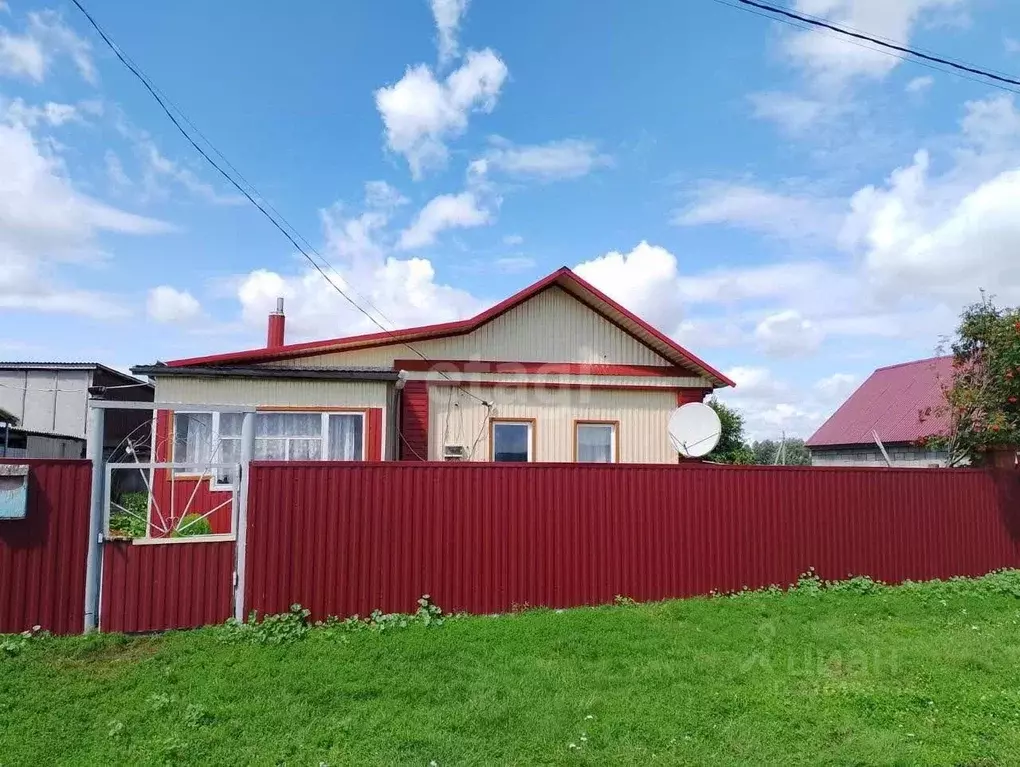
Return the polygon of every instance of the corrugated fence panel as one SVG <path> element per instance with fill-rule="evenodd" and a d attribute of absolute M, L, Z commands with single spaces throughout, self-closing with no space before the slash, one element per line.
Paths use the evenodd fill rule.
<path fill-rule="evenodd" d="M 300 602 L 317 617 L 414 610 L 417 597 L 427 592 L 443 609 L 481 613 L 504 611 L 527 604 L 560 607 L 611 602 L 617 594 L 644 601 L 790 583 L 811 567 L 825 580 L 864 574 L 887 582 L 980 575 L 999 568 L 1020 566 L 1020 475 L 972 470 L 906 470 L 764 467 L 442 464 L 256 463 L 251 473 L 246 608 L 274 614 Z"/>
<path fill-rule="evenodd" d="M 103 560 L 100 629 L 109 632 L 143 632 L 196 627 L 225 621 L 233 612 L 233 578 L 235 543 L 231 541 L 187 542 L 139 545 L 128 542 L 108 542 L 103 545 Z"/>
<path fill-rule="evenodd" d="M 91 462 L 82 460 L 28 460 L 17 461 L 3 460 L 0 463 L 29 464 L 27 507 L 25 520 L 0 520 L 0 633 L 13 633 L 27 630 L 37 626 L 57 634 L 80 633 L 84 628 L 84 589 L 91 478 Z"/>

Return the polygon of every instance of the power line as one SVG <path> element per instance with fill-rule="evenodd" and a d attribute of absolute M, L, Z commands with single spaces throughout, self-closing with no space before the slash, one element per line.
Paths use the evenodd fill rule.
<path fill-rule="evenodd" d="M 994 81 L 988 84 L 998 87 L 1005 85 L 1020 86 L 1020 80 L 1008 76 L 997 74 L 987 69 L 971 65 L 929 53 L 835 24 L 831 22 L 757 0 L 731 0 L 742 5 L 770 14 L 768 18 L 781 21 L 785 18 L 808 26 L 827 30 L 849 38 L 879 46 L 884 49 L 904 54 L 912 60 L 917 59 L 951 68 L 957 71 Z M 1002 89 L 1017 93 L 1011 87 Z M 732 3 L 717 0 L 726 6 Z"/>
<path fill-rule="evenodd" d="M 206 137 L 202 136 L 205 141 L 244 182 L 247 187 L 243 186 L 207 153 L 182 125 L 168 105 L 170 99 L 164 99 L 159 90 L 140 70 L 107 34 L 79 0 L 71 0 L 119 60 L 143 85 L 180 133 L 203 158 L 254 206 L 258 209 L 327 282 L 342 297 L 370 321 L 401 344 L 405 346 L 426 362 L 430 361 L 426 355 L 405 341 L 401 341 L 391 329 L 387 328 L 338 286 L 317 261 L 299 244 L 298 238 L 308 244 L 307 240 L 268 203 L 262 204 L 265 199 L 251 183 L 246 180 L 226 158 Z M 310 248 L 333 273 L 340 274 L 328 261 L 309 244 Z M 487 401 L 459 386 L 462 391 L 487 406 L 492 406 Z M 197 134 L 201 134 L 179 108 L 175 106 L 182 119 L 194 128 Z M 457 383 L 444 371 L 436 371 L 452 382 Z M 387 319 L 378 308 L 373 306 L 380 315 Z M 371 306 L 371 302 L 362 295 L 363 300 Z M 273 210 L 276 216 L 272 215 L 268 210 Z"/>

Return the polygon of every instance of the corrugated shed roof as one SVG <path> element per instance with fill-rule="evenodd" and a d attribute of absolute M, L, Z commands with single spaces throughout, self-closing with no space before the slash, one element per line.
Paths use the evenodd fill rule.
<path fill-rule="evenodd" d="M 98 362 L 67 362 L 45 361 L 0 361 L 0 369 L 25 370 L 101 370 L 126 382 L 133 382 L 144 384 L 146 383 L 118 370 Z"/>
<path fill-rule="evenodd" d="M 948 382 L 952 376 L 952 355 L 898 364 L 876 370 L 816 432 L 806 443 L 810 447 L 864 444 L 874 444 L 873 429 L 884 443 L 911 442 L 940 431 L 948 425 L 947 419 L 933 415 L 922 423 L 918 412 L 929 407 L 936 408 L 944 402 L 940 382 Z"/>

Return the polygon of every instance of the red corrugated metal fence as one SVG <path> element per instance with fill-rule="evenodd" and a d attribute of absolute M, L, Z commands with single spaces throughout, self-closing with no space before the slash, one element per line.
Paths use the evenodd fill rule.
<path fill-rule="evenodd" d="M 568 606 L 609 602 L 618 594 L 643 601 L 789 583 L 812 567 L 826 580 L 862 574 L 890 582 L 983 574 L 997 568 L 1020 566 L 1020 478 L 1013 472 L 748 467 L 443 464 L 260 463 L 252 466 L 245 608 L 276 614 L 296 602 L 310 608 L 315 616 L 365 614 L 372 610 L 411 611 L 420 595 L 428 592 L 443 609 L 489 614 L 524 605 Z"/>
<path fill-rule="evenodd" d="M 77 633 L 82 631 L 84 618 L 84 589 L 92 462 L 80 460 L 27 460 L 1 460 L 4 464 L 25 464 L 29 465 L 27 514 L 24 520 L 0 520 L 0 633 L 13 633 L 28 630 L 37 625 L 54 633 Z"/>
<path fill-rule="evenodd" d="M 103 556 L 100 625 L 102 631 L 137 632 L 196 627 L 225 621 L 233 613 L 233 578 L 236 545 L 233 541 L 185 541 L 172 543 L 134 544 L 127 542 L 107 542 L 103 544 Z"/>

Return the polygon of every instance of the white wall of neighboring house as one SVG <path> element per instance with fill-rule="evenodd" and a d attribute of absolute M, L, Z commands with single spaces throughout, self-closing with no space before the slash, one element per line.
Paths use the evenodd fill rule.
<path fill-rule="evenodd" d="M 850 447 L 811 448 L 812 465 L 817 466 L 850 467 L 883 467 L 888 466 L 876 444 Z M 948 458 L 944 452 L 929 450 L 911 445 L 886 445 L 885 447 L 894 467 L 911 468 L 936 468 L 945 467 Z"/>
<path fill-rule="evenodd" d="M 86 433 L 88 389 L 92 371 L 79 369 L 48 370 L 16 369 L 0 369 L 0 407 L 9 412 L 19 419 L 18 426 L 26 430 L 84 437 Z"/>

